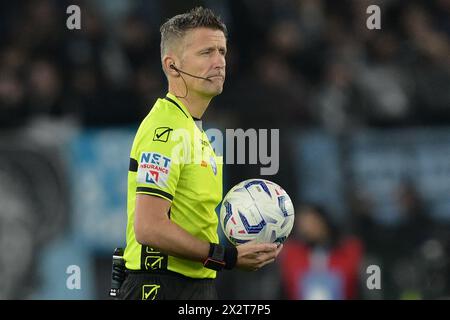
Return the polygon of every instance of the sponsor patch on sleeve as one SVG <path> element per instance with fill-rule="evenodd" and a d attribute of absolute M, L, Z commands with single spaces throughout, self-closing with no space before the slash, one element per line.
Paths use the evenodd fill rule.
<path fill-rule="evenodd" d="M 142 152 L 139 160 L 139 164 L 137 176 L 137 182 L 140 184 L 152 184 L 161 187 L 167 187 L 167 181 L 169 176 L 171 159 L 160 154 L 155 152 Z"/>

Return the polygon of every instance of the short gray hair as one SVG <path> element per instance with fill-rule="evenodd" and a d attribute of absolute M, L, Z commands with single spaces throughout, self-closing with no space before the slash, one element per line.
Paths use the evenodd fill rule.
<path fill-rule="evenodd" d="M 220 17 L 215 15 L 213 11 L 207 8 L 197 7 L 186 13 L 177 15 L 169 19 L 160 27 L 161 37 L 161 59 L 166 52 L 168 42 L 173 39 L 176 38 L 180 40 L 184 37 L 186 31 L 197 28 L 203 27 L 222 31 L 227 38 L 227 29 Z"/>

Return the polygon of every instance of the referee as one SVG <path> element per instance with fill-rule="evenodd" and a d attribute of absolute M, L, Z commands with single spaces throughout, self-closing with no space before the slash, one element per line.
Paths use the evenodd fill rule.
<path fill-rule="evenodd" d="M 225 269 L 237 268 L 254 271 L 275 260 L 281 249 L 274 244 L 247 243 L 236 247 L 224 247 L 220 245 L 217 232 L 218 218 L 215 209 L 222 199 L 222 159 L 216 156 L 201 125 L 201 119 L 213 97 L 222 92 L 225 78 L 227 29 L 225 25 L 211 10 L 198 7 L 187 13 L 175 16 L 161 26 L 161 60 L 163 70 L 168 80 L 168 92 L 166 96 L 157 100 L 137 131 L 131 150 L 128 178 L 128 201 L 127 205 L 128 219 L 126 234 L 127 243 L 124 254 L 126 265 L 126 276 L 118 295 L 119 299 L 157 300 L 166 299 L 218 299 L 215 284 L 216 272 Z"/>

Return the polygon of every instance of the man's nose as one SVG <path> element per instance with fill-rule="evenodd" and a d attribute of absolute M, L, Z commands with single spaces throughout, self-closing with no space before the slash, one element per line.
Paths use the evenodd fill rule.
<path fill-rule="evenodd" d="M 214 69 L 218 69 L 221 70 L 225 69 L 226 63 L 225 57 L 221 54 L 218 51 L 214 59 Z"/>

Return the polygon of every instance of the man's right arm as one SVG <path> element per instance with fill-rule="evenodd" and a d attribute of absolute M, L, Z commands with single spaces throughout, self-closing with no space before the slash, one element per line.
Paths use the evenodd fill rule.
<path fill-rule="evenodd" d="M 196 238 L 169 219 L 168 212 L 169 212 L 171 203 L 167 200 L 160 197 L 142 194 L 136 194 L 136 204 L 134 226 L 135 236 L 138 243 L 157 248 L 170 255 L 196 261 L 203 261 L 208 257 L 209 249 L 209 243 Z"/>
<path fill-rule="evenodd" d="M 168 218 L 168 211 L 169 213 L 171 202 L 160 197 L 142 194 L 137 194 L 136 198 L 136 202 L 134 226 L 135 236 L 138 243 L 156 248 L 167 254 L 195 261 L 204 262 L 207 258 L 209 254 L 210 244 L 193 236 Z M 247 243 L 237 247 L 238 252 L 236 266 L 245 270 L 256 270 L 269 263 L 273 262 L 281 250 L 282 246 L 278 247 L 274 244 L 265 244 Z"/>

